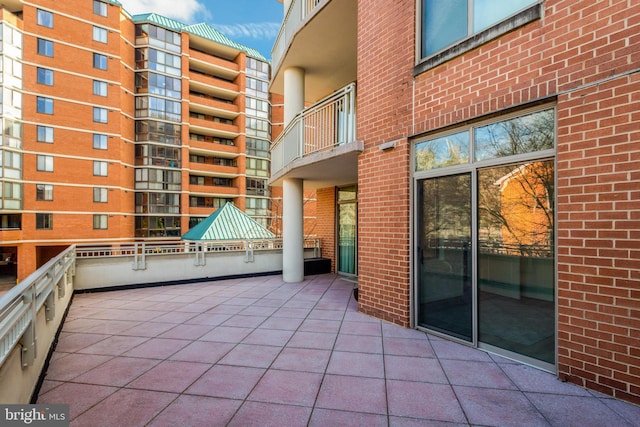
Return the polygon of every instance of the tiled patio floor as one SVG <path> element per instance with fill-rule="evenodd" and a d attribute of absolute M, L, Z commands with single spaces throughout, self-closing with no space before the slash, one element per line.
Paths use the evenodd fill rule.
<path fill-rule="evenodd" d="M 279 276 L 76 295 L 38 398 L 38 403 L 69 403 L 73 426 L 402 426 L 625 426 L 640 425 L 640 408 L 558 381 L 553 375 L 414 330 L 405 329 L 358 313 L 351 292 L 352 285 L 333 275 L 311 276 L 303 284 L 285 284 Z"/>

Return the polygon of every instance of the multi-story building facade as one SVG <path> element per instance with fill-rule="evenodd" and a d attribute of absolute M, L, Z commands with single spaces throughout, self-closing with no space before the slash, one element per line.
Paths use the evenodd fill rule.
<path fill-rule="evenodd" d="M 3 255 L 17 261 L 17 279 L 23 278 L 69 243 L 96 241 L 113 242 L 135 238 L 176 238 L 229 200 L 265 225 L 270 217 L 267 182 L 269 170 L 270 108 L 267 90 L 270 70 L 269 62 L 257 51 L 230 40 L 207 24 L 188 25 L 154 14 L 130 16 L 117 1 L 58 2 L 51 0 L 28 2 L 17 0 L 2 3 L 2 119 L 4 132 L 1 151 L 0 235 Z"/>
<path fill-rule="evenodd" d="M 284 187 L 284 223 L 284 279 L 293 282 L 301 280 L 300 234 L 302 189 L 317 188 L 318 228 L 325 256 L 332 257 L 334 271 L 357 274 L 360 311 L 406 326 L 417 328 L 555 372 L 558 377 L 629 401 L 640 402 L 640 292 L 639 227 L 640 150 L 638 124 L 640 117 L 640 3 L 627 1 L 524 0 L 509 2 L 468 0 L 445 2 L 426 0 L 359 2 L 293 0 L 284 4 L 285 18 L 273 51 L 272 91 L 284 95 L 285 129 L 272 148 L 272 184 Z"/>

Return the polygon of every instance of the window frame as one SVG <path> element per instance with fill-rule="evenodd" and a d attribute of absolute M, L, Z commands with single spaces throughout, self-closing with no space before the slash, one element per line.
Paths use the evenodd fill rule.
<path fill-rule="evenodd" d="M 53 213 L 36 213 L 35 224 L 35 230 L 53 230 Z"/>
<path fill-rule="evenodd" d="M 94 187 L 93 190 L 93 202 L 96 203 L 108 203 L 108 189 L 105 187 Z"/>
<path fill-rule="evenodd" d="M 49 126 L 39 125 L 37 125 L 36 130 L 36 140 L 37 142 L 48 143 L 53 143 L 54 141 L 54 128 Z M 41 135 L 45 137 L 41 138 Z M 50 133 L 50 137 L 49 139 L 49 135 Z"/>
<path fill-rule="evenodd" d="M 53 185 L 49 184 L 38 183 L 36 186 L 36 201 L 53 201 Z"/>
<path fill-rule="evenodd" d="M 54 71 L 50 69 L 42 67 L 37 67 L 37 83 L 40 84 L 48 86 L 53 86 L 54 84 Z M 41 80 L 41 76 L 43 77 Z"/>
<path fill-rule="evenodd" d="M 93 94 L 97 96 L 106 97 L 108 96 L 108 83 L 100 80 L 93 80 Z"/>
<path fill-rule="evenodd" d="M 108 4 L 99 0 L 94 0 L 93 3 L 93 13 L 100 16 L 105 17 L 109 16 L 108 15 Z"/>
<path fill-rule="evenodd" d="M 40 172 L 54 172 L 54 157 L 49 155 L 41 154 L 36 154 L 36 170 Z"/>
<path fill-rule="evenodd" d="M 101 70 L 108 70 L 108 57 L 105 55 L 95 52 L 93 54 L 93 68 Z"/>
<path fill-rule="evenodd" d="M 47 39 L 41 38 L 37 38 L 37 54 L 40 55 L 48 57 L 54 57 L 54 45 L 53 41 Z"/>
<path fill-rule="evenodd" d="M 108 164 L 106 161 L 102 161 L 94 160 L 93 163 L 93 176 L 98 176 L 107 177 L 108 175 Z"/>
<path fill-rule="evenodd" d="M 106 134 L 102 134 L 94 133 L 93 136 L 93 148 L 99 150 L 107 150 L 108 148 L 108 137 Z"/>
<path fill-rule="evenodd" d="M 92 39 L 97 42 L 106 44 L 108 41 L 108 30 L 102 27 L 94 25 L 93 27 L 92 34 Z"/>
<path fill-rule="evenodd" d="M 538 0 L 520 11 L 497 22 L 484 29 L 469 35 L 467 37 L 457 41 L 428 56 L 422 56 L 423 32 L 422 24 L 423 18 L 423 2 L 426 0 L 416 0 L 416 25 L 415 32 L 416 36 L 415 55 L 415 65 L 413 73 L 416 76 L 463 54 L 503 35 L 534 21 L 542 18 L 543 10 L 543 0 Z"/>
<path fill-rule="evenodd" d="M 96 230 L 104 230 L 108 229 L 108 216 L 105 214 L 94 214 L 93 217 L 93 229 Z"/>
<path fill-rule="evenodd" d="M 42 26 L 48 28 L 53 28 L 54 26 L 54 15 L 52 12 L 45 10 L 41 9 L 37 9 L 36 21 L 37 25 Z"/>
<path fill-rule="evenodd" d="M 108 122 L 108 109 L 103 107 L 95 107 L 94 105 L 93 110 L 93 122 L 98 123 L 107 124 Z"/>
<path fill-rule="evenodd" d="M 54 115 L 54 100 L 51 98 L 40 96 L 36 96 L 36 112 L 41 114 Z"/>

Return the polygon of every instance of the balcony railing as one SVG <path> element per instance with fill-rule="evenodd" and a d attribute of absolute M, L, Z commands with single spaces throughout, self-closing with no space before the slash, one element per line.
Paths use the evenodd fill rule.
<path fill-rule="evenodd" d="M 279 66 L 284 54 L 292 39 L 302 22 L 317 9 L 319 9 L 329 2 L 321 0 L 293 0 L 281 27 L 272 49 L 272 69 L 276 71 Z"/>
<path fill-rule="evenodd" d="M 271 149 L 271 165 L 272 177 L 293 161 L 318 152 L 328 150 L 338 146 L 356 141 L 356 135 L 355 82 L 347 86 L 299 113 L 283 131 L 275 141 Z"/>

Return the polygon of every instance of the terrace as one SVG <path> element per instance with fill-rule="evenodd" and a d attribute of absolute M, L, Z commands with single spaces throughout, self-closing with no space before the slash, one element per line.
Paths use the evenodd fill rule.
<path fill-rule="evenodd" d="M 457 425 L 599 425 L 632 426 L 640 419 L 639 407 L 557 380 L 552 374 L 419 331 L 403 328 L 359 313 L 351 291 L 353 286 L 334 274 L 307 276 L 303 283 L 288 284 L 278 275 L 74 294 L 36 400 L 43 404 L 66 403 L 70 405 L 71 425 L 191 425 L 287 426 L 344 425 L 397 426 L 446 424 Z M 48 280 L 34 282 L 33 298 L 46 300 L 45 307 L 53 307 L 44 282 L 58 283 L 57 290 L 66 299 L 64 290 L 71 279 L 82 277 L 71 269 L 74 252 L 69 252 L 48 266 Z M 155 262 L 152 250 L 145 261 L 149 269 Z M 120 268 L 131 270 L 129 259 Z M 214 256 L 206 254 L 210 265 Z M 79 262 L 76 269 L 86 268 Z"/>

